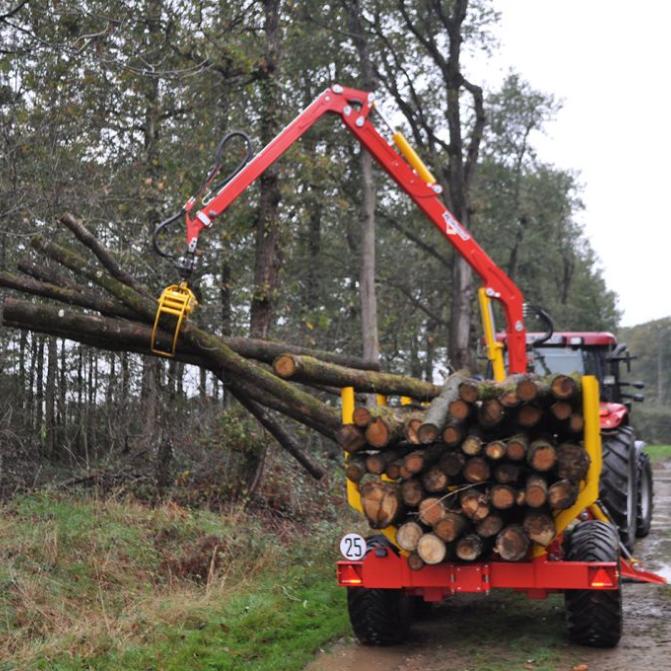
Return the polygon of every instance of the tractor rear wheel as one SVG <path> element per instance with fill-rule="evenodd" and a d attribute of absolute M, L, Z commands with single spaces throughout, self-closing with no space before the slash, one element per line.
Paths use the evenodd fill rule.
<path fill-rule="evenodd" d="M 636 528 L 636 533 L 637 537 L 644 537 L 648 535 L 651 528 L 653 509 L 653 500 L 654 496 L 652 468 L 649 457 L 642 449 L 638 454 L 638 498 Z"/>
<path fill-rule="evenodd" d="M 622 607 L 621 584 L 618 576 L 618 586 L 616 590 L 565 590 L 565 599 L 569 636 L 573 642 L 593 647 L 614 647 L 619 642 L 622 632 Z M 568 561 L 597 562 L 619 562 L 619 542 L 617 530 L 610 524 L 595 520 L 590 520 L 578 524 L 567 539 L 568 546 L 566 556 Z"/>
<path fill-rule="evenodd" d="M 633 548 L 636 536 L 636 519 L 638 499 L 638 464 L 633 431 L 630 426 L 623 426 L 617 430 L 603 435 L 603 464 L 600 485 L 600 500 L 605 506 L 619 532 L 621 541 L 630 552 Z"/>
<path fill-rule="evenodd" d="M 356 638 L 364 645 L 377 646 L 387 646 L 405 642 L 409 631 L 413 604 L 410 598 L 399 589 L 355 588 L 347 588 L 347 599 L 350 622 Z M 367 539 L 367 553 L 383 546 L 388 551 L 394 551 L 385 536 L 375 536 Z"/>

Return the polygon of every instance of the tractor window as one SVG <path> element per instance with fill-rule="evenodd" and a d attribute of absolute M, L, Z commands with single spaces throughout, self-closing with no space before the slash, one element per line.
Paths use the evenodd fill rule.
<path fill-rule="evenodd" d="M 536 373 L 542 375 L 555 373 L 570 374 L 584 374 L 600 376 L 599 363 L 595 353 L 589 350 L 564 347 L 537 347 L 532 350 L 534 369 Z"/>

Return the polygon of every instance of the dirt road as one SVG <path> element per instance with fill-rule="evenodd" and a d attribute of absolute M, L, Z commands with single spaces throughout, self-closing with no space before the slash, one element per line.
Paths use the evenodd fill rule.
<path fill-rule="evenodd" d="M 494 593 L 488 597 L 455 597 L 423 621 L 414 626 L 411 640 L 406 645 L 384 649 L 364 648 L 351 639 L 338 642 L 328 651 L 322 652 L 304 671 L 511 671 L 569 671 L 579 665 L 587 665 L 588 671 L 659 671 L 671 668 L 671 588 L 627 583 L 624 587 L 625 633 L 618 647 L 611 650 L 596 650 L 572 645 L 567 641 L 562 597 L 556 595 L 542 602 L 529 601 L 518 595 Z M 662 573 L 671 583 L 671 461 L 655 468 L 655 510 L 652 534 L 637 544 L 637 555 L 651 569 Z"/>

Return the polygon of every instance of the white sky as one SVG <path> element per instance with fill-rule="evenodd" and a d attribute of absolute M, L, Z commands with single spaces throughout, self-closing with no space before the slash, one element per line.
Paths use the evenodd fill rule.
<path fill-rule="evenodd" d="M 490 83 L 514 69 L 537 89 L 553 94 L 563 101 L 563 108 L 544 136 L 534 138 L 541 159 L 580 172 L 585 208 L 581 220 L 601 263 L 608 286 L 617 292 L 624 327 L 671 315 L 671 297 L 664 280 L 671 268 L 668 194 L 671 190 L 671 55 L 671 2 L 657 0 L 493 0 L 502 17 L 498 33 L 501 45 L 487 65 Z"/>

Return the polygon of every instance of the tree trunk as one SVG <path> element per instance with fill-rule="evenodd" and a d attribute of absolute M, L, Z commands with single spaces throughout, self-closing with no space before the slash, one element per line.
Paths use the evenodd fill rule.
<path fill-rule="evenodd" d="M 250 333 L 252 337 L 267 338 L 270 330 L 282 256 L 280 240 L 281 224 L 279 217 L 279 205 L 281 198 L 279 182 L 279 172 L 277 166 L 271 166 L 259 177 L 259 204 L 256 217 L 256 229 L 254 279 L 254 290 L 250 311 Z M 282 32 L 280 21 L 281 0 L 263 0 L 263 30 L 265 42 L 263 63 L 258 74 L 261 99 L 260 120 L 261 140 L 264 146 L 271 141 L 280 130 L 281 90 L 279 71 L 281 55 Z"/>

